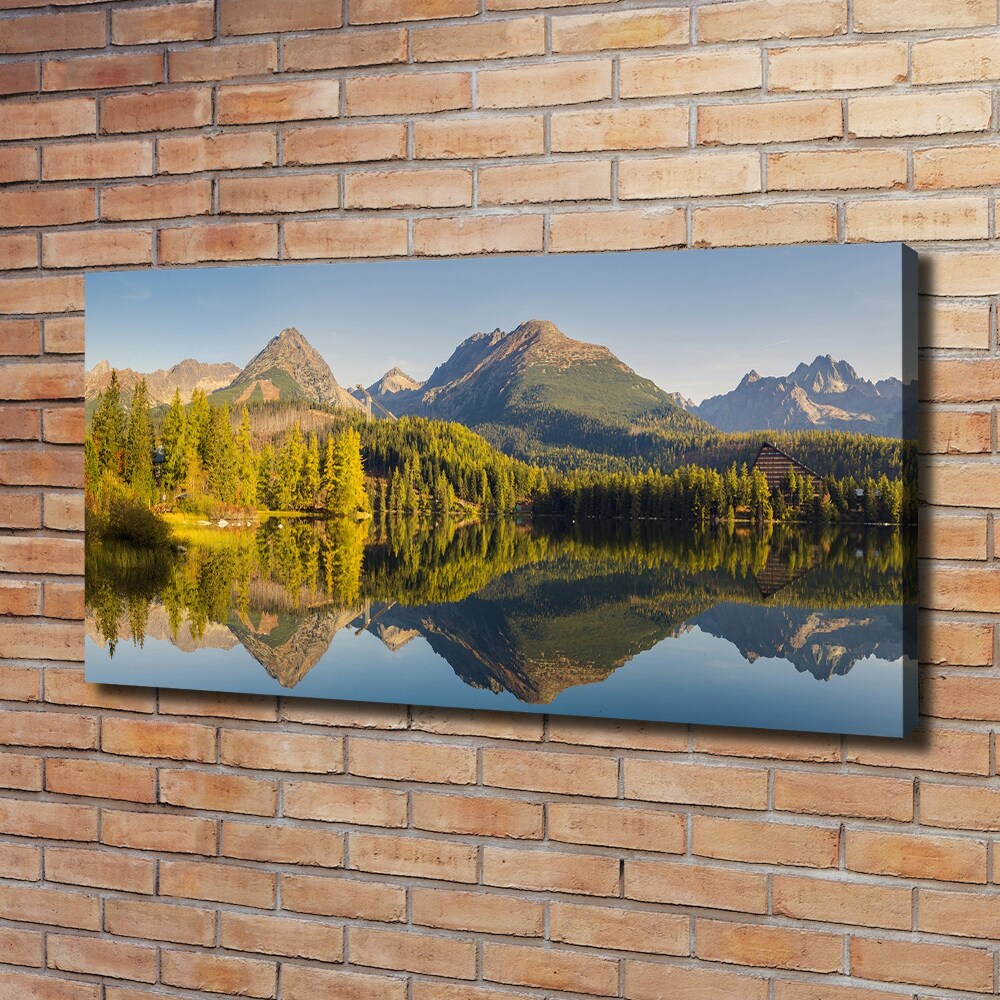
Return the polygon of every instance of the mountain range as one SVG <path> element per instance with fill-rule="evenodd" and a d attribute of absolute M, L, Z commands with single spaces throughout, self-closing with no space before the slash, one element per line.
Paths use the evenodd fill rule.
<path fill-rule="evenodd" d="M 810 364 L 802 363 L 784 377 L 765 377 L 752 370 L 746 374 L 736 388 L 727 393 L 714 396 L 688 409 L 718 429 L 725 431 L 828 429 L 899 436 L 903 401 L 903 385 L 899 379 L 893 378 L 873 382 L 861 377 L 848 362 L 835 359 L 828 354 L 817 358 Z"/>
<path fill-rule="evenodd" d="M 394 415 L 415 415 L 455 421 L 474 428 L 499 426 L 519 430 L 541 422 L 559 424 L 569 445 L 581 423 L 618 428 L 641 424 L 682 431 L 739 431 L 829 429 L 898 436 L 901 429 L 903 383 L 894 378 L 873 382 L 861 376 L 848 362 L 822 355 L 779 378 L 749 371 L 734 389 L 696 404 L 677 393 L 668 392 L 629 367 L 604 346 L 571 339 L 548 320 L 528 320 L 507 333 L 500 329 L 472 334 L 423 382 L 394 367 L 365 390 Z M 208 392 L 213 402 L 235 405 L 292 399 L 310 400 L 348 410 L 363 409 L 363 391 L 342 387 L 326 361 L 297 329 L 287 328 L 270 340 L 242 370 L 231 364 L 206 365 L 192 360 L 145 375 L 126 369 L 118 371 L 126 399 L 139 378 L 146 378 L 154 404 L 168 404 L 176 388 L 187 401 L 196 387 Z M 92 401 L 108 384 L 112 367 L 104 360 L 86 374 L 85 397 Z"/>

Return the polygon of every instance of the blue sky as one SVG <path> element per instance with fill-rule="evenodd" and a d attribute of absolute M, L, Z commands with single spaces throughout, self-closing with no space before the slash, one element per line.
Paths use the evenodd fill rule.
<path fill-rule="evenodd" d="M 231 361 L 243 367 L 281 328 L 296 326 L 327 360 L 341 385 L 369 384 L 394 365 L 423 380 L 471 333 L 498 328 L 509 330 L 526 319 L 550 319 L 569 337 L 606 345 L 626 363 L 668 391 L 678 391 L 698 401 L 733 388 L 751 367 L 765 375 L 785 375 L 799 363 L 829 352 L 872 380 L 900 374 L 901 270 L 899 245 L 867 245 L 527 256 L 93 273 L 87 277 L 86 348 L 88 369 L 100 360 L 146 372 L 192 357 L 205 362 Z"/>

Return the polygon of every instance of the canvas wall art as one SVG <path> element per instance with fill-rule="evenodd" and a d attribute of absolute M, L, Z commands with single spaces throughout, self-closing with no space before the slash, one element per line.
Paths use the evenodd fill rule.
<path fill-rule="evenodd" d="M 670 252 L 640 252 L 92 273 L 86 289 L 86 677 L 92 683 L 902 737 L 916 717 L 915 253 L 894 244 Z"/>

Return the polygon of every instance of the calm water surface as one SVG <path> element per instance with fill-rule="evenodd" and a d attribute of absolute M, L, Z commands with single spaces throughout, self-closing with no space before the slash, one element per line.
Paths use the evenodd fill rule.
<path fill-rule="evenodd" d="M 891 736 L 903 736 L 916 715 L 915 567 L 910 534 L 887 528 L 705 528 L 658 524 L 528 523 L 502 519 L 478 525 L 350 524 L 342 522 L 272 521 L 253 531 L 218 533 L 174 560 L 153 560 L 131 551 L 88 543 L 86 673 L 92 682 L 361 701 Z"/>

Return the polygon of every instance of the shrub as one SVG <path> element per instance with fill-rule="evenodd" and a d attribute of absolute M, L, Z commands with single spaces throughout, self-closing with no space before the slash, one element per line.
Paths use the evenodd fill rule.
<path fill-rule="evenodd" d="M 170 529 L 168 524 L 145 507 L 122 498 L 114 498 L 109 503 L 105 534 L 109 537 L 143 548 L 159 548 L 167 546 L 170 541 Z"/>

